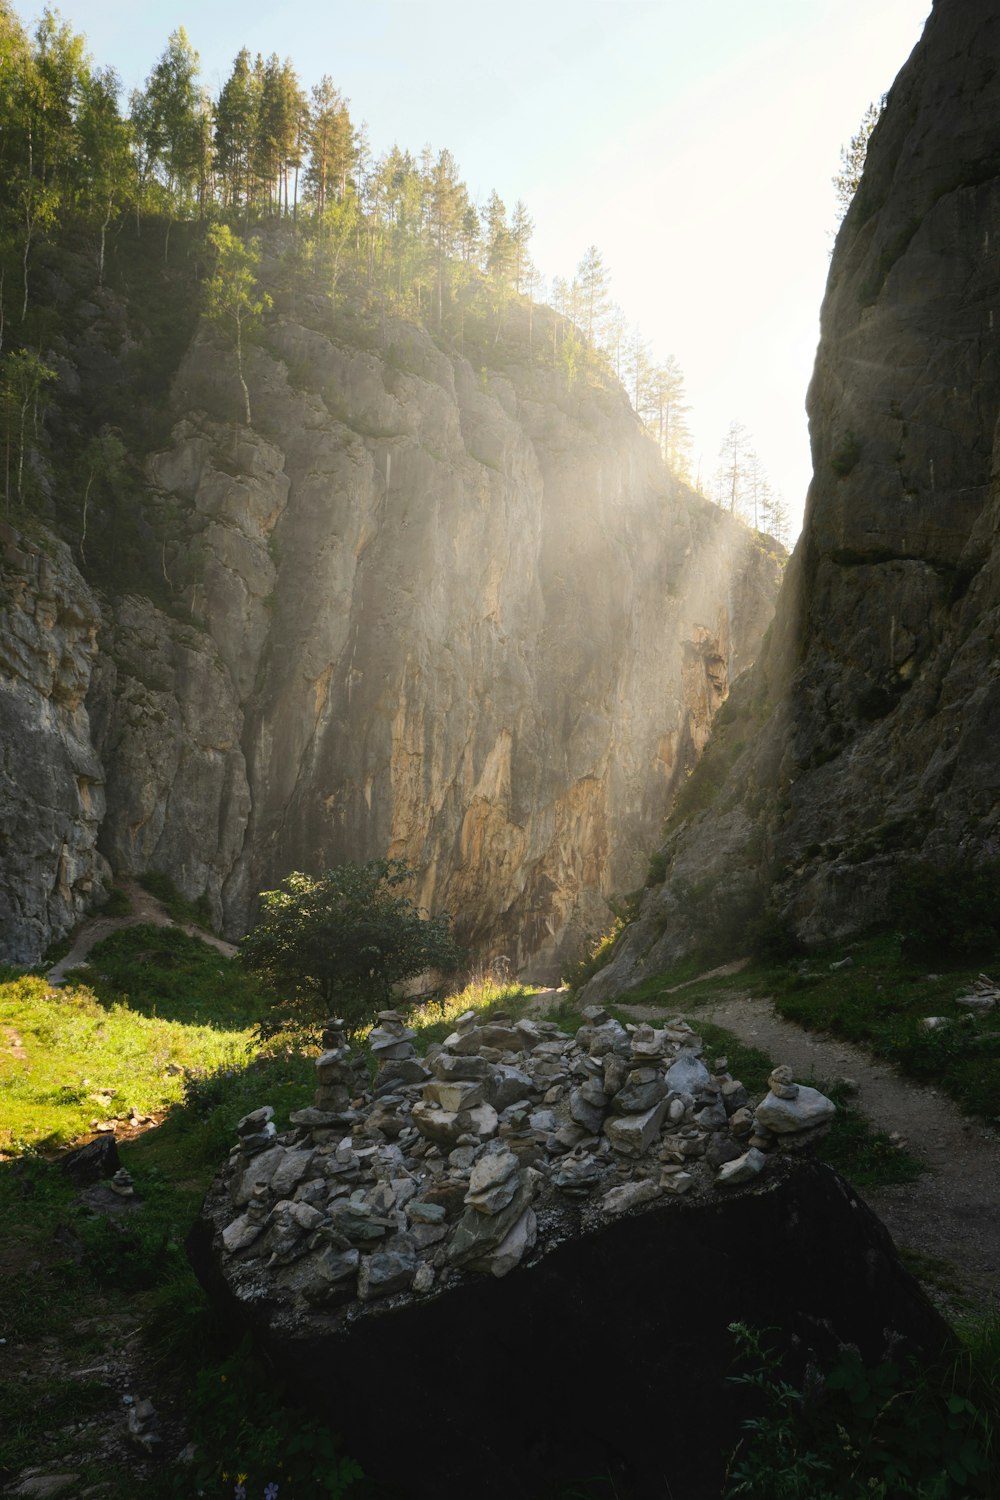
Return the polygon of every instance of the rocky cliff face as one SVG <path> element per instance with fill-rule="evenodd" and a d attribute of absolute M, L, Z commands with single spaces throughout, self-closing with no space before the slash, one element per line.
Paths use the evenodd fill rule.
<path fill-rule="evenodd" d="M 730 916 L 773 906 L 806 941 L 855 933 L 884 912 L 897 870 L 915 858 L 995 858 L 1000 830 L 1000 689 L 997 672 L 1000 578 L 997 419 L 1000 412 L 1000 240 L 996 230 L 1000 191 L 1000 6 L 937 0 L 923 37 L 895 84 L 871 141 L 863 179 L 837 240 L 823 309 L 821 342 L 808 400 L 814 469 L 803 536 L 787 571 L 768 650 L 727 708 L 728 725 L 715 742 L 714 804 L 677 829 L 664 854 L 670 877 L 645 903 L 640 919 L 592 990 L 599 996 L 667 963 Z"/>
<path fill-rule="evenodd" d="M 675 785 L 695 761 L 731 679 L 753 659 L 770 615 L 779 569 L 777 557 L 666 474 L 618 388 L 577 384 L 541 365 L 477 371 L 408 324 L 345 331 L 325 299 L 302 298 L 281 310 L 249 363 L 254 428 L 242 426 L 234 357 L 204 329 L 195 339 L 175 380 L 173 441 L 146 463 L 150 505 L 173 518 L 161 561 L 169 608 L 135 595 L 105 599 L 95 648 L 96 603 L 64 557 L 65 599 L 82 598 L 75 717 L 57 725 L 60 765 L 86 749 L 91 804 L 85 821 L 71 797 L 55 798 L 90 880 L 104 855 L 116 872 L 167 871 L 190 898 L 204 894 L 229 935 L 244 929 L 256 894 L 289 871 L 391 853 L 419 869 L 419 902 L 452 912 L 470 945 L 549 975 L 608 919 L 604 897 L 638 882 Z M 3 941 L 9 954 L 30 959 L 87 904 L 91 887 L 78 877 L 44 919 L 13 919 Z M 15 827 L 4 875 L 12 893 L 40 881 Z M 19 714 L 47 723 L 53 712 L 40 678 L 31 699 L 15 680 Z M 39 834 L 51 886 L 55 834 Z"/>
<path fill-rule="evenodd" d="M 95 843 L 105 809 L 103 770 L 91 740 L 84 702 L 92 672 L 99 615 L 97 602 L 74 566 L 68 549 L 48 537 L 43 548 L 19 537 L 6 523 L 0 523 L 0 935 L 0 947 L 15 959 L 35 957 L 47 944 L 51 934 L 71 927 L 87 904 L 100 898 L 108 868 Z"/>

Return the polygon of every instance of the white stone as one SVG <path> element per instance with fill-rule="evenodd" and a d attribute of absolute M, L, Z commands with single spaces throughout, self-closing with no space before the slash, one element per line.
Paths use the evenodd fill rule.
<path fill-rule="evenodd" d="M 762 1170 L 767 1160 L 766 1155 L 752 1146 L 744 1155 L 733 1161 L 723 1164 L 715 1180 L 716 1187 L 733 1186 L 750 1181 L 757 1177 Z"/>
<path fill-rule="evenodd" d="M 499 1124 L 497 1112 L 491 1105 L 483 1104 L 470 1111 L 472 1126 L 472 1131 L 482 1139 L 489 1139 L 496 1135 Z"/>
<path fill-rule="evenodd" d="M 423 1262 L 418 1267 L 412 1283 L 412 1290 L 417 1293 L 424 1294 L 430 1291 L 433 1286 L 435 1278 L 434 1268 L 429 1262 Z"/>
<path fill-rule="evenodd" d="M 666 1073 L 666 1081 L 669 1088 L 679 1093 L 696 1094 L 711 1081 L 711 1076 L 703 1061 L 695 1055 L 691 1049 L 685 1047 Z"/>
<path fill-rule="evenodd" d="M 663 1100 L 642 1114 L 607 1117 L 602 1130 L 615 1149 L 628 1156 L 639 1156 L 646 1151 L 659 1130 L 667 1111 L 667 1100 Z"/>
<path fill-rule="evenodd" d="M 832 1119 L 836 1113 L 836 1106 L 832 1101 L 817 1090 L 806 1085 L 800 1085 L 795 1099 L 783 1099 L 770 1092 L 758 1106 L 756 1112 L 757 1124 L 778 1135 L 787 1134 L 813 1128 Z"/>
<path fill-rule="evenodd" d="M 491 1254 L 489 1258 L 489 1267 L 491 1274 L 499 1279 L 505 1276 L 518 1265 L 525 1255 L 534 1247 L 537 1237 L 537 1220 L 534 1211 L 529 1207 L 518 1219 L 501 1242 Z"/>
<path fill-rule="evenodd" d="M 608 1215 L 616 1215 L 654 1200 L 660 1196 L 661 1188 L 651 1180 L 627 1182 L 610 1190 L 601 1201 L 600 1207 L 602 1212 Z"/>
<path fill-rule="evenodd" d="M 519 1168 L 518 1158 L 512 1153 L 504 1150 L 498 1152 L 488 1150 L 476 1160 L 471 1171 L 468 1190 L 472 1194 L 482 1194 L 516 1174 Z"/>
<path fill-rule="evenodd" d="M 254 1242 L 261 1232 L 262 1226 L 258 1223 L 254 1223 L 244 1214 L 227 1226 L 222 1235 L 223 1243 L 227 1252 L 233 1254 L 245 1248 Z"/>

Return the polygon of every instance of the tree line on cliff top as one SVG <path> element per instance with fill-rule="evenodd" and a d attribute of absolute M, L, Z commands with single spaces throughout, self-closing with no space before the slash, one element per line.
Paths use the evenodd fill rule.
<path fill-rule="evenodd" d="M 215 100 L 199 82 L 199 58 L 182 27 L 173 32 L 143 87 L 132 92 L 123 108 L 121 84 L 113 69 L 93 65 L 84 40 L 58 14 L 46 9 L 29 37 L 5 0 L 0 0 L 0 401 L 4 418 L 7 501 L 23 498 L 28 427 L 37 432 L 54 378 L 43 356 L 46 309 L 39 307 L 33 274 L 44 247 L 67 242 L 86 249 L 98 287 L 105 279 L 109 247 L 130 222 L 138 234 L 161 234 L 164 266 L 170 262 L 171 232 L 177 224 L 204 226 L 204 301 L 237 340 L 268 303 L 251 286 L 259 252 L 252 231 L 281 222 L 289 231 L 297 263 L 334 297 L 339 287 L 360 290 L 373 310 L 413 318 L 463 352 L 470 327 L 495 345 L 508 333 L 516 307 L 529 358 L 562 368 L 569 384 L 612 373 L 623 383 L 641 420 L 675 475 L 691 480 L 691 445 L 684 377 L 674 357 L 656 361 L 647 341 L 612 299 L 609 273 L 597 246 L 589 247 L 571 278 L 556 277 L 546 289 L 530 254 L 534 222 L 520 199 L 510 210 L 495 190 L 481 206 L 474 203 L 450 150 L 410 152 L 397 146 L 377 157 L 330 76 L 305 90 L 291 61 L 239 52 Z M 753 523 L 753 508 L 720 483 L 715 498 Z M 543 296 L 557 316 L 536 320 L 533 314 Z M 781 508 L 769 519 L 781 531 Z"/>

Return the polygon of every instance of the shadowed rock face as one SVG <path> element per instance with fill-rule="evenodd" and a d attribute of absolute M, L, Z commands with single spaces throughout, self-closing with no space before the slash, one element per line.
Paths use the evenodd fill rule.
<path fill-rule="evenodd" d="M 885 911 L 896 868 L 916 857 L 995 857 L 1000 850 L 1000 700 L 996 672 L 1000 595 L 996 429 L 1000 402 L 1000 243 L 996 229 L 1000 195 L 1000 6 L 937 0 L 923 37 L 896 82 L 871 140 L 863 179 L 836 242 L 822 314 L 822 335 L 808 401 L 814 468 L 803 535 L 786 574 L 768 649 L 731 699 L 714 753 L 733 767 L 712 807 L 676 831 L 667 847 L 668 881 L 646 899 L 639 922 L 587 994 L 595 1000 L 688 950 L 695 930 L 719 922 L 724 912 L 775 906 L 806 942 L 841 936 L 863 928 Z"/>
<path fill-rule="evenodd" d="M 53 540 L 44 552 L 22 541 L 6 523 L 0 523 L 0 898 L 0 952 L 15 960 L 36 958 L 48 944 L 50 934 L 72 927 L 87 904 L 101 897 L 108 866 L 95 847 L 104 808 L 104 772 L 92 743 L 84 702 L 91 676 L 99 618 L 98 602 L 79 575 L 66 548 Z"/>
<path fill-rule="evenodd" d="M 303 298 L 276 317 L 249 370 L 255 429 L 240 425 L 241 400 L 232 353 L 199 334 L 175 379 L 173 442 L 147 462 L 152 504 L 177 518 L 161 563 L 176 603 L 169 614 L 142 597 L 107 600 L 80 734 L 87 739 L 103 806 L 86 835 L 119 873 L 165 870 L 189 898 L 205 893 L 228 936 L 244 930 L 255 896 L 290 871 L 391 854 L 419 870 L 418 902 L 453 914 L 468 944 L 552 978 L 608 920 L 605 896 L 638 884 L 673 789 L 702 750 L 714 712 L 759 647 L 776 590 L 779 560 L 728 518 L 669 477 L 617 386 L 566 385 L 563 374 L 535 366 L 478 372 L 409 325 L 388 323 L 382 334 L 336 324 L 323 300 Z M 39 925 L 4 934 L 8 955 L 31 959 L 45 946 Z M 5 873 L 13 888 L 41 878 L 17 849 Z M 54 907 L 50 929 L 68 926 L 86 902 Z"/>

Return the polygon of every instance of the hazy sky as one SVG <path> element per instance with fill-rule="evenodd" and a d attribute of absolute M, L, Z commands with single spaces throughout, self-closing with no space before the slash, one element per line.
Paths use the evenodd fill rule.
<path fill-rule="evenodd" d="M 215 95 L 240 47 L 292 57 L 304 85 L 328 72 L 350 101 L 354 120 L 368 122 L 372 147 L 450 148 L 479 203 L 495 187 L 509 206 L 522 197 L 536 221 L 533 255 L 544 276 L 571 275 L 587 246 L 596 243 L 612 273 L 612 294 L 652 342 L 657 357 L 675 354 L 687 378 L 696 462 L 707 484 L 728 422 L 743 421 L 798 526 L 810 469 L 804 399 L 815 350 L 835 209 L 831 176 L 868 103 L 887 90 L 919 36 L 931 0 L 487 0 L 332 0 L 276 5 L 259 0 L 144 0 L 64 0 L 59 11 L 87 37 L 96 62 L 115 65 L 127 89 L 143 82 L 173 28 L 183 24 L 201 56 L 204 80 Z M 21 19 L 32 21 L 40 8 L 15 0 Z"/>

